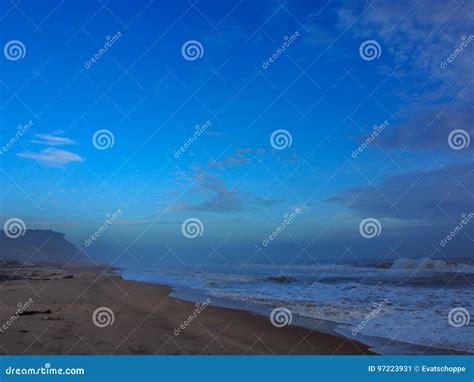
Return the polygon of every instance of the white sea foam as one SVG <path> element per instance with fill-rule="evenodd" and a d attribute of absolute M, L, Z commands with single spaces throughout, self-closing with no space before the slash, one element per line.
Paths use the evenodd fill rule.
<path fill-rule="evenodd" d="M 431 271 L 436 272 L 449 272 L 470 273 L 474 273 L 474 267 L 469 265 L 463 264 L 450 264 L 445 261 L 441 260 L 434 260 L 426 258 L 420 259 L 411 259 L 402 258 L 395 260 L 390 269 L 395 270 L 401 270 L 423 272 L 427 272 Z"/>
<path fill-rule="evenodd" d="M 448 312 L 455 307 L 462 307 L 474 315 L 473 267 L 465 264 L 449 264 L 440 260 L 423 260 L 399 259 L 390 267 L 379 268 L 342 265 L 321 265 L 284 267 L 255 265 L 237 271 L 231 268 L 215 267 L 207 272 L 201 272 L 191 277 L 188 273 L 174 272 L 167 274 L 179 284 L 185 280 L 186 286 L 210 293 L 214 296 L 237 301 L 268 306 L 284 306 L 292 311 L 293 316 L 333 322 L 337 327 L 336 332 L 354 338 L 355 327 L 362 327 L 356 334 L 355 339 L 364 342 L 371 338 L 383 338 L 410 344 L 472 352 L 474 351 L 474 318 L 468 326 L 452 327 L 448 321 Z M 376 305 L 384 301 L 388 301 L 371 319 L 367 320 Z M 388 354 L 393 353 L 393 348 L 381 347 L 378 351 Z M 274 278 L 284 274 L 288 279 Z"/>

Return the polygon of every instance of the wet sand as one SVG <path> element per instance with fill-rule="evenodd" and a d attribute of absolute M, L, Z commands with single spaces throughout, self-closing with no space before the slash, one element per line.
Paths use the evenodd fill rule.
<path fill-rule="evenodd" d="M 165 286 L 124 280 L 105 269 L 63 269 L 51 267 L 36 268 L 0 269 L 0 354 L 102 354 L 179 355 L 184 354 L 229 355 L 254 354 L 279 355 L 302 354 L 371 354 L 366 345 L 343 338 L 295 326 L 274 327 L 268 318 L 254 315 L 244 311 L 194 304 L 176 299 L 170 296 L 171 289 Z M 94 311 L 102 307 L 103 314 L 97 315 L 94 323 Z"/>

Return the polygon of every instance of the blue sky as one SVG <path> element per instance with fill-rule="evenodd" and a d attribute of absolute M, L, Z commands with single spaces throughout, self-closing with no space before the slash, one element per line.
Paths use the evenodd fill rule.
<path fill-rule="evenodd" d="M 462 213 L 472 212 L 472 144 L 458 151 L 449 146 L 448 134 L 460 128 L 470 140 L 473 132 L 472 48 L 470 34 L 473 12 L 472 2 L 377 2 L 299 1 L 281 3 L 273 1 L 102 1 L 45 1 L 2 2 L 2 45 L 18 40 L 24 44 L 24 57 L 11 60 L 4 51 L 1 63 L 1 141 L 4 145 L 17 135 L 18 127 L 32 121 L 32 127 L 0 157 L 0 218 L 20 217 L 28 228 L 58 229 L 79 246 L 104 223 L 106 217 L 120 209 L 120 216 L 95 243 L 85 250 L 99 261 L 115 260 L 143 264 L 167 254 L 174 261 L 199 261 L 210 255 L 224 261 L 308 261 L 396 257 L 464 257 L 472 246 L 473 228 L 468 226 L 451 245 L 440 249 L 439 240 L 458 224 Z M 190 217 L 202 221 L 204 234 L 192 240 L 182 236 L 181 223 Z M 360 236 L 359 223 L 368 217 L 380 221 L 381 235 L 369 240 Z M 260 244 L 294 210 L 302 211 L 267 248 Z M 271 146 L 270 135 L 276 130 L 285 129 L 291 137 L 291 146 L 280 150 Z M 101 151 L 93 145 L 94 133 L 104 128 L 113 135 L 113 146 Z M 387 122 L 387 128 L 354 159 L 351 154 L 373 133 L 373 127 Z M 183 43 L 198 40 L 202 56 L 191 60 L 182 54 Z M 208 120 L 212 123 L 177 159 L 173 154 Z M 379 56 L 369 60 L 358 52 L 362 43 L 375 40 Z M 439 65 L 458 50 L 444 69 Z M 273 63 L 261 65 L 273 56 Z M 283 43 L 292 38 L 282 52 Z"/>

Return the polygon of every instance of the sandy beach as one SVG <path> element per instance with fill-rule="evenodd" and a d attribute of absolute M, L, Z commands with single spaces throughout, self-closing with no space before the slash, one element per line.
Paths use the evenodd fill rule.
<path fill-rule="evenodd" d="M 0 354 L 106 354 L 175 355 L 198 354 L 265 354 L 269 355 L 306 354 L 371 354 L 366 345 L 357 342 L 295 326 L 278 328 L 272 325 L 268 318 L 253 315 L 247 312 L 203 305 L 199 306 L 170 297 L 171 289 L 164 286 L 123 280 L 108 269 L 90 269 L 42 267 L 16 269 L 12 267 L 0 269 Z M 103 306 L 113 314 L 97 316 L 94 324 L 93 313 Z"/>

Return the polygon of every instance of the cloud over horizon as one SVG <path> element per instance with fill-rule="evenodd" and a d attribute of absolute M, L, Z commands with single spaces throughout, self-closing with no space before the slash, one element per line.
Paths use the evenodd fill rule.
<path fill-rule="evenodd" d="M 31 143 L 39 145 L 47 145 L 49 147 L 36 152 L 29 151 L 17 153 L 16 156 L 23 158 L 36 160 L 49 167 L 65 167 L 69 164 L 75 162 L 81 162 L 85 160 L 80 155 L 70 151 L 59 149 L 53 146 L 62 146 L 75 144 L 76 142 L 66 137 L 59 136 L 63 134 L 60 130 L 59 132 L 46 134 L 38 133 L 33 135 L 40 139 L 36 140 L 30 140 Z"/>
<path fill-rule="evenodd" d="M 40 134 L 34 134 L 35 137 L 39 138 L 39 140 L 31 140 L 31 143 L 43 145 L 56 146 L 67 145 L 71 145 L 76 143 L 72 140 L 68 138 L 59 136 L 59 135 L 63 134 L 60 132 L 56 132 L 58 133 Z"/>
<path fill-rule="evenodd" d="M 423 221 L 427 219 L 437 224 L 449 222 L 446 218 L 458 218 L 463 213 L 472 212 L 474 199 L 471 191 L 474 187 L 474 171 L 473 162 L 466 165 L 438 169 L 431 171 L 419 171 L 391 176 L 378 184 L 361 187 L 350 188 L 327 200 L 329 202 L 339 202 L 359 215 L 380 218 L 388 217 L 403 220 L 414 220 Z"/>
<path fill-rule="evenodd" d="M 31 159 L 38 161 L 50 167 L 62 167 L 66 166 L 71 163 L 76 162 L 81 162 L 85 160 L 77 154 L 68 151 L 55 148 L 47 148 L 36 152 L 22 152 L 17 154 L 17 156 L 22 158 Z"/>

